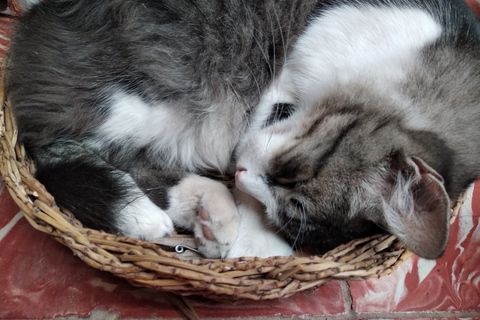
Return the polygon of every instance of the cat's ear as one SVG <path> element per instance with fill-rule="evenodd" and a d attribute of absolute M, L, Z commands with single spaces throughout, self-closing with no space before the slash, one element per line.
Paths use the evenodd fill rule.
<path fill-rule="evenodd" d="M 442 177 L 432 168 L 421 159 L 416 157 L 406 157 L 401 154 L 391 159 L 390 167 L 392 175 L 382 196 L 384 220 L 389 230 L 405 243 L 410 250 L 423 258 L 432 259 L 438 258 L 444 252 L 448 239 L 449 234 L 450 200 L 445 190 Z"/>

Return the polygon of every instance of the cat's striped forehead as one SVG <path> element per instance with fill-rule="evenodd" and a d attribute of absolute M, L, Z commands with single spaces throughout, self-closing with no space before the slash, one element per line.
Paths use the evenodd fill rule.
<path fill-rule="evenodd" d="M 293 138 L 285 139 L 282 145 L 272 152 L 272 156 L 266 169 L 267 174 L 272 177 L 294 179 L 301 181 L 309 181 L 320 173 L 328 163 L 334 161 L 333 166 L 339 169 L 352 168 L 357 164 L 371 164 L 380 160 L 393 146 L 393 141 L 386 140 L 380 143 L 386 135 L 398 135 L 405 126 L 401 119 L 395 113 L 387 114 L 369 111 L 366 107 L 359 104 L 347 105 L 345 107 L 328 110 L 328 105 L 320 104 L 323 111 L 315 116 L 305 118 Z"/>

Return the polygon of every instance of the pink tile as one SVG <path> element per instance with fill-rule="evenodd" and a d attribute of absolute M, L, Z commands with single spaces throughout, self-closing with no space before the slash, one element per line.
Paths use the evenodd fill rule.
<path fill-rule="evenodd" d="M 0 32 L 1 34 L 10 35 L 13 33 L 14 29 L 14 25 L 18 19 L 14 17 L 11 17 L 5 16 L 4 15 L 0 17 Z"/>
<path fill-rule="evenodd" d="M 2 273 L 0 280 L 0 319 L 22 318 L 20 319 L 48 318 L 73 315 L 87 316 L 94 310 L 100 309 L 114 312 L 123 311 L 127 314 L 138 312 L 140 317 L 160 316 L 165 317 L 179 317 L 180 315 L 159 293 L 146 289 L 135 288 L 127 282 L 108 273 L 99 271 L 88 266 L 72 255 L 70 250 L 57 242 L 47 235 L 33 229 L 23 217 L 0 244 L 0 251 L 2 255 L 0 262 L 0 269 Z"/>
<path fill-rule="evenodd" d="M 93 310 L 105 310 L 121 314 L 122 317 L 133 318 L 148 318 L 152 317 L 177 318 L 181 316 L 178 312 L 164 297 L 162 293 L 147 289 L 134 287 L 127 282 L 108 273 L 99 271 L 88 266 L 72 255 L 70 250 L 55 241 L 47 235 L 33 229 L 23 217 L 0 244 L 0 251 L 5 258 L 0 259 L 0 269 L 2 273 L 0 280 L 0 319 L 18 318 L 27 319 L 78 315 L 82 317 L 88 316 Z M 253 301 L 230 304 L 211 302 L 204 299 L 189 299 L 201 318 L 217 317 L 224 318 L 247 316 L 289 316 L 309 314 L 313 315 L 336 314 L 345 312 L 342 292 L 340 283 L 336 282 L 327 285 L 314 292 L 305 292 L 283 300 L 260 302 Z"/>
<path fill-rule="evenodd" d="M 462 320 L 460 319 L 469 320 L 480 320 L 477 318 L 467 317 L 463 318 L 455 317 L 435 317 L 438 316 L 439 315 L 435 315 L 435 316 L 433 319 L 438 320 Z M 410 318 L 399 318 L 402 320 L 432 320 L 432 319 L 432 317 L 425 318 L 421 317 L 415 317 L 415 315 L 414 315 Z M 396 317 L 392 317 L 392 320 L 395 319 L 399 319 L 397 314 Z M 388 318 L 386 319 L 381 318 L 384 320 L 388 320 Z"/>
<path fill-rule="evenodd" d="M 287 317 L 311 315 L 333 315 L 346 313 L 341 287 L 339 282 L 333 282 L 321 287 L 314 292 L 304 292 L 285 299 L 269 301 L 252 301 L 238 302 L 233 305 L 224 304 L 220 304 L 213 302 L 206 302 L 200 303 L 197 299 L 192 303 L 201 318 L 207 318 L 211 317 L 222 318 L 251 317 L 273 317 L 278 316 Z"/>
<path fill-rule="evenodd" d="M 14 30 L 15 22 L 18 20 L 15 18 L 4 16 L 0 16 L 0 44 L 3 46 L 8 46 L 9 44 L 9 40 L 13 34 Z M 2 55 L 3 57 L 3 52 Z"/>
<path fill-rule="evenodd" d="M 0 187 L 0 229 L 1 229 L 7 225 L 10 221 L 20 210 L 11 197 L 6 187 L 2 191 Z"/>
<path fill-rule="evenodd" d="M 471 189 L 467 201 L 463 206 L 459 215 L 451 228 L 450 240 L 444 256 L 435 261 L 420 259 L 415 255 L 403 264 L 391 275 L 383 278 L 360 282 L 349 282 L 354 303 L 354 310 L 358 312 L 413 311 L 433 310 L 438 311 L 458 311 L 471 310 L 480 311 L 480 182 L 476 182 L 475 188 Z M 475 200 L 472 203 L 472 195 Z"/>
<path fill-rule="evenodd" d="M 475 14 L 476 16 L 480 18 L 480 2 L 477 0 L 465 0 L 466 2 Z"/>

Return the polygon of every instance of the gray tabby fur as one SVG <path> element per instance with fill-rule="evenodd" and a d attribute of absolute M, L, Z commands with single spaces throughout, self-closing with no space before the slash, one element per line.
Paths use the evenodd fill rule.
<path fill-rule="evenodd" d="M 480 29 L 476 20 L 462 1 L 395 0 L 281 1 L 172 0 L 150 1 L 89 0 L 79 1 L 42 1 L 24 16 L 13 41 L 8 77 L 8 88 L 19 127 L 19 136 L 38 165 L 38 177 L 61 205 L 71 210 L 88 226 L 150 240 L 172 233 L 173 224 L 194 231 L 201 250 L 208 256 L 291 254 L 291 249 L 279 239 L 273 225 L 294 248 L 312 244 L 321 252 L 353 238 L 386 231 L 397 235 L 417 254 L 432 259 L 442 254 L 448 238 L 448 205 L 480 175 L 480 139 L 475 138 L 480 117 Z M 348 56 L 349 44 L 355 52 L 358 38 L 369 42 L 372 36 L 380 37 L 371 43 L 372 55 L 387 67 L 382 69 L 357 59 L 362 53 L 369 60 L 368 47 Z M 233 196 L 223 184 L 205 177 L 215 175 L 237 176 Z M 371 11 L 378 16 L 378 23 L 394 30 L 392 35 L 383 36 L 367 18 Z M 405 49 L 402 42 L 414 48 L 388 62 L 391 48 L 377 45 L 390 40 L 400 53 Z M 420 26 L 418 44 L 408 36 L 408 18 Z M 253 230 L 266 234 L 265 240 L 251 243 Z M 346 25 L 335 27 L 342 15 L 359 20 L 344 19 Z M 333 30 L 331 38 L 324 36 Z"/>

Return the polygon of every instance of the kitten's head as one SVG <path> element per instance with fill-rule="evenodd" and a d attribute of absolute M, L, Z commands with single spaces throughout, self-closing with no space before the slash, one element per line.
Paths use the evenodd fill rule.
<path fill-rule="evenodd" d="M 252 131 L 238 147 L 236 181 L 237 187 L 257 198 L 265 205 L 268 217 L 295 246 L 313 245 L 321 252 L 356 238 L 384 231 L 397 235 L 413 251 L 424 258 L 435 258 L 443 253 L 448 237 L 449 200 L 444 188 L 442 177 L 422 159 L 424 153 L 423 146 L 415 142 L 411 132 L 404 127 L 400 115 L 379 112 L 390 102 L 377 99 L 360 99 L 352 100 L 336 95 L 307 107 L 286 103 L 273 104 L 272 114 L 259 117 L 262 121 L 252 125 Z"/>

